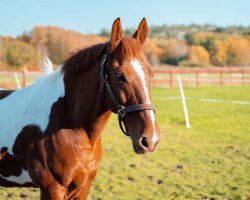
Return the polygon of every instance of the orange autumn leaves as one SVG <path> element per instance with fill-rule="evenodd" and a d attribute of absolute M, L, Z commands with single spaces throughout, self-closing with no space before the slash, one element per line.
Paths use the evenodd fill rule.
<path fill-rule="evenodd" d="M 168 39 L 148 39 L 152 45 L 146 47 L 151 49 L 150 50 L 146 49 L 145 51 L 151 53 L 151 56 L 155 55 L 160 62 L 174 65 L 197 66 L 206 66 L 210 65 L 217 66 L 250 66 L 250 37 L 236 34 L 230 34 L 207 32 L 199 32 L 197 33 L 190 34 L 181 39 L 172 38 Z"/>
<path fill-rule="evenodd" d="M 37 26 L 29 33 L 25 33 L 19 37 L 14 39 L 10 37 L 0 37 L 0 70 L 18 70 L 24 67 L 30 70 L 38 70 L 38 64 L 40 59 L 45 55 L 49 56 L 53 63 L 58 64 L 62 63 L 70 54 L 78 50 L 92 45 L 98 43 L 103 42 L 108 40 L 109 38 L 95 35 L 84 35 L 78 32 L 67 30 L 63 28 L 52 26 L 43 27 Z"/>
<path fill-rule="evenodd" d="M 155 29 L 149 33 L 149 36 L 143 46 L 144 52 L 153 66 L 157 66 L 161 63 L 172 65 L 183 66 L 250 66 L 250 35 L 246 32 L 240 32 L 238 28 L 233 31 L 215 32 L 201 29 L 193 31 L 193 27 L 191 26 L 182 30 L 177 34 L 171 33 L 175 30 L 168 27 Z M 32 31 L 27 32 L 16 38 L 6 37 L 0 37 L 0 70 L 18 70 L 24 67 L 30 70 L 38 70 L 38 64 L 40 59 L 45 55 L 49 56 L 53 63 L 59 64 L 74 52 L 78 50 L 92 45 L 98 43 L 107 41 L 109 39 L 108 32 L 106 36 L 92 35 L 84 35 L 78 32 L 64 29 L 59 27 L 51 26 L 36 26 Z"/>

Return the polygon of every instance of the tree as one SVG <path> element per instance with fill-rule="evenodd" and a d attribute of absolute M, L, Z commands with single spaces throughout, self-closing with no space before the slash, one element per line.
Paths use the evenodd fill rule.
<path fill-rule="evenodd" d="M 144 44 L 143 43 L 143 48 L 144 52 L 152 65 L 155 66 L 159 64 L 160 58 L 163 52 L 163 49 L 158 46 L 156 41 L 149 38 L 148 38 Z"/>
<path fill-rule="evenodd" d="M 38 52 L 42 55 L 48 54 L 48 49 L 47 51 L 46 45 L 48 41 L 47 38 L 47 34 L 46 30 L 42 27 L 36 26 L 38 27 L 34 27 L 34 29 L 33 29 L 31 38 L 30 43 L 35 47 Z"/>
<path fill-rule="evenodd" d="M 184 40 L 170 39 L 171 40 L 167 40 L 164 49 L 164 51 L 161 58 L 162 61 L 169 64 L 177 65 L 179 61 L 183 60 L 187 55 L 189 49 L 187 44 Z"/>
<path fill-rule="evenodd" d="M 39 52 L 43 55 L 48 55 L 54 63 L 60 64 L 61 63 L 71 54 L 69 53 L 75 52 L 75 51 L 92 45 L 97 43 L 106 41 L 107 39 L 106 37 L 102 37 L 94 35 L 90 35 L 86 36 L 78 32 L 74 31 L 70 31 L 63 28 L 58 27 L 54 26 L 48 26 L 46 27 L 35 27 L 33 30 L 32 35 L 31 42 L 37 50 Z"/>
<path fill-rule="evenodd" d="M 180 63 L 183 65 L 196 66 L 202 66 L 209 65 L 210 57 L 209 53 L 207 51 L 204 47 L 197 45 L 198 46 L 192 45 L 189 52 L 186 60 Z"/>
<path fill-rule="evenodd" d="M 31 36 L 32 38 L 31 34 L 31 31 L 28 32 L 26 31 L 24 32 L 23 33 L 21 36 L 17 37 L 17 39 L 27 43 L 30 43 L 31 41 Z"/>
<path fill-rule="evenodd" d="M 212 44 L 211 47 L 210 52 L 211 50 L 210 56 L 211 54 L 211 61 L 213 65 L 220 66 L 226 66 L 227 64 L 227 50 L 224 42 L 219 40 L 215 40 Z"/>
<path fill-rule="evenodd" d="M 37 66 L 39 58 L 39 56 L 33 46 L 22 41 L 16 40 L 9 40 L 11 41 L 6 41 L 4 42 L 3 51 L 5 59 L 7 64 L 15 68 L 16 69 L 18 69 L 23 66 L 21 65 L 27 64 L 31 65 L 29 66 L 35 65 Z"/>
<path fill-rule="evenodd" d="M 8 67 L 5 61 L 4 50 L 3 51 L 4 38 L 2 37 L 0 37 L 0 69 L 6 69 Z"/>
<path fill-rule="evenodd" d="M 246 65 L 250 65 L 250 43 L 248 39 L 242 37 L 236 36 L 233 36 L 226 38 L 224 42 L 226 47 L 227 55 L 227 62 L 229 65 L 242 66 Z"/>

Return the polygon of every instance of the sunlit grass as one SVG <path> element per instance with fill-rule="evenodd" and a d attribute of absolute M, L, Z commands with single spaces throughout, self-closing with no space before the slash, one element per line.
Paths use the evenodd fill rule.
<path fill-rule="evenodd" d="M 113 115 L 107 126 L 103 135 L 103 145 L 104 151 L 103 158 L 89 196 L 89 200 L 95 200 L 99 199 L 106 200 L 114 199 L 121 200 L 154 200 L 177 199 L 250 199 L 250 105 L 244 105 L 225 103 L 215 103 L 203 102 L 195 100 L 187 100 L 188 109 L 192 128 L 188 130 L 185 126 L 182 107 L 180 100 L 169 100 L 158 98 L 160 96 L 179 96 L 178 88 L 167 89 L 153 88 L 153 102 L 157 110 L 157 119 L 163 133 L 158 149 L 153 154 L 147 155 L 136 155 L 132 149 L 131 141 L 120 132 L 115 114 Z M 211 86 L 207 87 L 195 87 L 185 88 L 185 95 L 192 97 L 202 97 L 218 99 L 250 101 L 250 86 L 220 87 Z M 38 190 L 28 189 L 10 189 L 0 188 L 0 199 L 24 199 L 31 199 L 38 198 Z"/>

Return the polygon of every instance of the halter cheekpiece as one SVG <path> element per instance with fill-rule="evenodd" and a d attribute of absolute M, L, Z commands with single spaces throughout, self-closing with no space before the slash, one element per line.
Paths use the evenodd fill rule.
<path fill-rule="evenodd" d="M 122 131 L 126 136 L 130 136 L 130 135 L 126 130 L 122 123 L 125 116 L 129 113 L 142 111 L 147 110 L 152 110 L 155 112 L 154 106 L 151 104 L 138 104 L 126 107 L 120 104 L 110 85 L 108 81 L 108 75 L 106 69 L 106 64 L 107 56 L 108 55 L 104 54 L 101 61 L 101 70 L 100 77 L 102 85 L 102 89 L 104 92 L 105 88 L 106 88 L 111 98 L 115 104 L 117 108 L 118 118 L 118 120 L 120 128 Z"/>

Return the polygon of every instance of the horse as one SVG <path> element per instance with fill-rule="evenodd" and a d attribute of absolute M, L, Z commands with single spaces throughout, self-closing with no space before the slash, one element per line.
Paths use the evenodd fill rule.
<path fill-rule="evenodd" d="M 120 18 L 116 18 L 112 26 L 110 40 L 104 43 L 97 44 L 79 51 L 68 58 L 52 73 L 41 78 L 31 85 L 16 91 L 2 92 L 0 103 L 0 186 L 11 187 L 39 187 L 41 200 L 78 199 L 86 199 L 90 190 L 91 184 L 95 177 L 102 155 L 102 149 L 101 134 L 112 112 L 117 114 L 121 131 L 131 139 L 135 153 L 142 154 L 153 152 L 159 142 L 161 133 L 155 118 L 155 109 L 151 102 L 150 85 L 153 73 L 150 65 L 142 49 L 142 45 L 146 40 L 148 28 L 146 19 L 143 18 L 133 36 L 123 36 L 123 32 Z"/>

